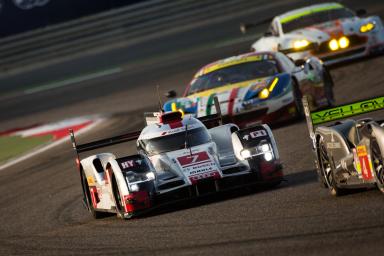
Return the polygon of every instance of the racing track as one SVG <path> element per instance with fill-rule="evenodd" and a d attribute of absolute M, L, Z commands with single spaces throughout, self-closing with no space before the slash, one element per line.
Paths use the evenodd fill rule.
<path fill-rule="evenodd" d="M 383 237 L 384 231 L 384 196 L 376 190 L 361 191 L 338 198 L 334 198 L 318 185 L 313 167 L 309 141 L 304 121 L 274 129 L 282 159 L 287 182 L 275 189 L 253 191 L 241 190 L 174 206 L 169 209 L 155 212 L 145 217 L 127 221 L 117 220 L 114 216 L 94 221 L 82 207 L 80 200 L 81 192 L 79 179 L 74 167 L 73 154 L 69 143 L 4 170 L 0 171 L 0 255 L 168 255 L 310 255 L 363 255 L 373 254 L 381 255 L 384 249 Z M 159 83 L 164 90 L 178 86 L 179 91 L 199 66 L 214 59 L 246 50 L 249 42 L 206 50 L 174 59 L 161 66 L 149 65 L 136 72 L 128 72 L 72 86 L 19 97 L 11 97 L 0 102 L 1 110 L 10 110 L 7 114 L 1 113 L 2 126 L 20 123 L 28 123 L 96 111 L 107 113 L 118 112 L 116 116 L 79 141 L 85 141 L 139 128 L 142 121 L 142 108 L 150 109 L 156 97 L 150 93 L 154 83 Z M 337 103 L 383 94 L 384 80 L 381 71 L 384 67 L 384 56 L 353 63 L 333 69 L 332 74 L 336 82 L 335 92 Z M 119 146 L 118 152 L 131 152 L 134 148 L 132 144 L 130 147 Z M 78 93 L 85 90 L 93 96 L 85 99 Z M 106 84 L 111 85 L 113 93 L 107 93 Z M 375 6 L 375 1 L 370 1 L 369 8 Z"/>

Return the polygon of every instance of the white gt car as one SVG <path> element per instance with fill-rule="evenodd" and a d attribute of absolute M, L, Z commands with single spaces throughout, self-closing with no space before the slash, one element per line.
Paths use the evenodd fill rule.
<path fill-rule="evenodd" d="M 384 48 L 384 28 L 379 16 L 360 17 L 367 12 L 364 10 L 359 10 L 355 13 L 338 3 L 324 3 L 309 6 L 291 11 L 277 16 L 273 19 L 267 32 L 250 47 L 255 51 L 280 51 L 286 54 L 294 60 L 305 59 L 311 56 L 315 56 L 321 59 L 326 65 L 330 65 L 341 62 L 350 60 L 361 57 L 383 52 Z M 239 27 L 243 33 L 253 24 L 243 24 Z"/>

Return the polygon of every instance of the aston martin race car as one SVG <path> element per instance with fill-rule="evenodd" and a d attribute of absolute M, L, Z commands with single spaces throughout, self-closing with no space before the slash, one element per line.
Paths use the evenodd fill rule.
<path fill-rule="evenodd" d="M 331 194 L 337 196 L 348 192 L 348 189 L 372 187 L 377 186 L 384 194 L 384 119 L 375 121 L 371 118 L 351 119 L 344 119 L 378 110 L 384 110 L 384 96 L 343 105 L 337 107 L 316 112 L 311 112 L 308 106 L 307 98 L 303 98 L 303 103 L 310 136 L 312 140 L 316 167 L 320 183 L 323 186 L 329 188 Z M 328 125 L 320 125 L 330 122 L 334 122 Z"/>
<path fill-rule="evenodd" d="M 379 16 L 359 17 L 367 12 L 364 10 L 359 10 L 356 14 L 339 3 L 322 3 L 290 11 L 275 17 L 272 21 L 268 30 L 263 37 L 258 40 L 252 45 L 252 49 L 256 51 L 282 51 L 295 60 L 308 58 L 310 56 L 316 56 L 323 60 L 326 65 L 329 65 L 377 53 L 383 52 L 384 48 L 384 28 L 381 20 Z M 244 33 L 253 24 L 242 24 L 240 28 Z"/>
<path fill-rule="evenodd" d="M 147 126 L 140 132 L 134 132 L 114 137 L 79 145 L 76 142 L 73 131 L 70 131 L 73 147 L 76 153 L 76 161 L 82 186 L 84 205 L 95 218 L 99 218 L 103 212 L 110 212 L 115 213 L 122 218 L 129 218 L 170 203 L 221 191 L 241 186 L 258 184 L 277 185 L 283 178 L 279 155 L 273 135 L 268 125 L 258 125 L 244 129 L 240 129 L 234 124 L 227 124 L 215 126 L 209 129 L 199 120 L 189 115 L 183 115 L 180 111 L 161 113 L 147 118 Z M 137 154 L 125 156 L 118 156 L 112 153 L 99 153 L 88 156 L 80 160 L 79 154 L 107 146 L 130 141 L 136 139 L 137 147 Z M 212 118 L 206 116 L 204 122 L 212 124 Z"/>
<path fill-rule="evenodd" d="M 215 112 L 213 97 L 218 97 L 224 119 L 241 127 L 245 127 L 260 122 L 273 124 L 303 116 L 303 111 L 301 101 L 302 95 L 309 95 L 312 109 L 317 109 L 332 105 L 334 101 L 333 92 L 333 80 L 328 70 L 324 67 L 319 59 L 313 57 L 301 62 L 297 66 L 286 56 L 279 52 L 261 52 L 259 53 L 249 53 L 220 60 L 205 66 L 199 70 L 185 90 L 183 97 L 171 99 L 165 103 L 163 107 L 165 111 L 171 111 L 180 110 L 186 113 L 192 114 L 196 117 L 202 117 Z M 174 92 L 168 92 L 168 96 L 175 96 Z"/>

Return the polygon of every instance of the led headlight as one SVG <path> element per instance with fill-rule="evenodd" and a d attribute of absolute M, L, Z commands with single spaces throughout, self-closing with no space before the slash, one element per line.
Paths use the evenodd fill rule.
<path fill-rule="evenodd" d="M 273 153 L 271 152 L 266 152 L 264 155 L 264 159 L 267 161 L 271 161 L 273 158 Z"/>
<path fill-rule="evenodd" d="M 338 41 L 339 47 L 343 49 L 348 47 L 350 43 L 349 39 L 346 37 L 345 36 L 341 37 Z"/>
<path fill-rule="evenodd" d="M 337 40 L 336 39 L 332 39 L 329 43 L 329 48 L 333 51 L 335 51 L 339 49 L 339 45 Z"/>
<path fill-rule="evenodd" d="M 149 179 L 147 180 L 154 180 L 155 178 L 155 174 L 153 172 L 149 172 L 145 174 L 147 175 L 145 176 Z"/>
<path fill-rule="evenodd" d="M 247 149 L 243 149 L 240 153 L 240 154 L 243 159 L 247 159 L 251 157 L 251 151 Z"/>
<path fill-rule="evenodd" d="M 263 144 L 259 146 L 258 147 L 258 151 L 261 152 L 266 152 L 271 151 L 269 144 Z"/>
<path fill-rule="evenodd" d="M 130 189 L 132 192 L 136 192 L 139 191 L 139 187 L 138 184 L 132 184 L 131 186 L 130 184 Z"/>
<path fill-rule="evenodd" d="M 264 99 L 268 98 L 270 93 L 268 89 L 266 88 L 265 88 L 259 92 L 259 97 L 260 99 Z"/>
<path fill-rule="evenodd" d="M 294 41 L 293 46 L 293 48 L 297 50 L 300 49 L 307 47 L 310 43 L 308 40 L 304 39 L 300 40 Z"/>
<path fill-rule="evenodd" d="M 370 22 L 366 24 L 365 24 L 360 27 L 360 31 L 361 33 L 365 33 L 370 31 L 374 29 L 375 28 L 375 24 L 371 22 Z"/>

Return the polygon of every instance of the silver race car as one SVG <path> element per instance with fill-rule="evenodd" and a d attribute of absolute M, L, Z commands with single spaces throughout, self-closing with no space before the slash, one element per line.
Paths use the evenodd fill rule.
<path fill-rule="evenodd" d="M 370 118 L 355 119 L 344 119 L 354 116 L 377 110 L 384 110 L 384 96 L 344 105 L 333 108 L 311 113 L 309 109 L 307 99 L 303 97 L 303 102 L 309 131 L 313 144 L 313 151 L 320 184 L 330 189 L 332 195 L 340 195 L 345 193 L 348 189 L 370 187 L 377 186 L 384 194 L 384 120 L 376 121 Z M 336 120 L 341 120 L 328 125 L 316 126 Z"/>
<path fill-rule="evenodd" d="M 323 60 L 326 65 L 329 65 L 377 53 L 383 52 L 384 48 L 384 28 L 379 16 L 360 17 L 367 12 L 364 10 L 359 10 L 355 13 L 338 3 L 322 3 L 290 11 L 275 17 L 272 21 L 268 30 L 263 37 L 258 40 L 252 45 L 252 49 L 256 51 L 280 51 L 285 53 L 293 59 L 305 59 L 310 56 L 316 56 Z M 243 33 L 253 24 L 244 24 L 239 27 Z"/>
<path fill-rule="evenodd" d="M 240 130 L 235 124 L 226 124 L 208 128 L 218 117 L 206 117 L 201 121 L 189 115 L 182 116 L 182 112 L 177 112 L 160 113 L 147 118 L 147 126 L 140 132 L 136 132 L 79 145 L 76 142 L 74 134 L 70 131 L 73 146 L 76 153 L 76 161 L 81 181 L 85 206 L 95 218 L 101 217 L 102 212 L 112 212 L 123 218 L 129 218 L 157 207 L 173 202 L 216 192 L 240 186 L 264 183 L 276 185 L 282 180 L 283 176 L 277 148 L 272 132 L 267 125 L 262 124 Z M 138 154 L 126 156 L 118 156 L 112 153 L 99 153 L 80 159 L 79 154 L 90 150 L 125 142 L 136 139 Z"/>

